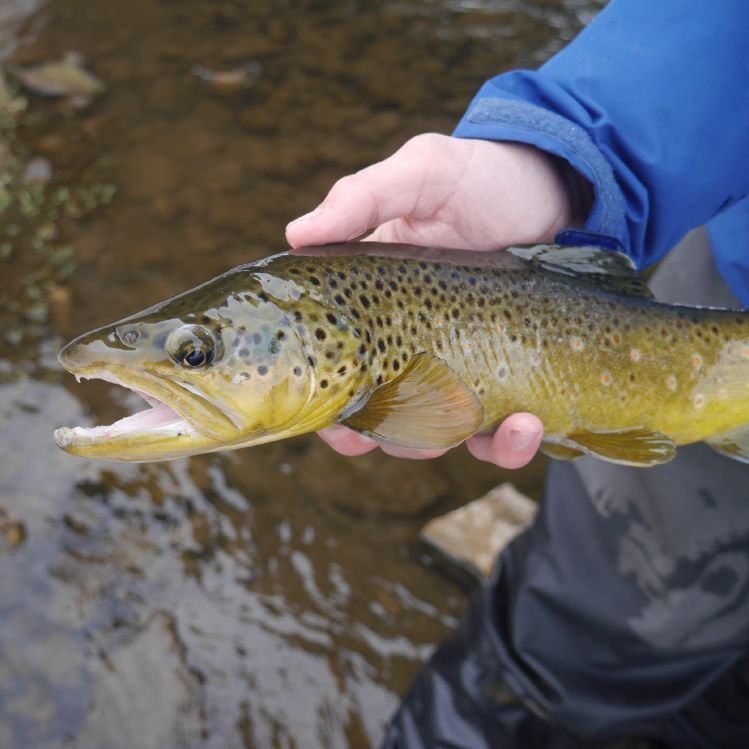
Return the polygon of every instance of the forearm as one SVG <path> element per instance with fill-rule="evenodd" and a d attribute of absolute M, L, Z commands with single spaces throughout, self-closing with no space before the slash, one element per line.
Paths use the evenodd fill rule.
<path fill-rule="evenodd" d="M 745 53 L 749 40 L 749 2 L 726 0 L 708 6 L 697 0 L 629 0 L 612 3 L 579 37 L 538 71 L 517 71 L 493 78 L 483 87 L 456 130 L 456 136 L 529 143 L 563 158 L 592 184 L 594 200 L 584 228 L 614 235 L 641 265 L 658 260 L 689 229 L 708 220 L 749 191 L 749 171 L 745 166 L 748 145 L 749 99 L 745 91 L 749 62 Z"/>

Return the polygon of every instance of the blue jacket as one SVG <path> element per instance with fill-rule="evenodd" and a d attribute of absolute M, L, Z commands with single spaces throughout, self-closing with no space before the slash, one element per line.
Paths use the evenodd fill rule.
<path fill-rule="evenodd" d="M 658 260 L 692 228 L 707 223 L 720 272 L 741 301 L 749 306 L 749 165 L 749 0 L 613 0 L 575 40 L 537 71 L 518 70 L 492 78 L 481 89 L 454 134 L 461 137 L 529 143 L 564 158 L 593 184 L 596 199 L 584 229 L 614 235 L 641 268 Z"/>

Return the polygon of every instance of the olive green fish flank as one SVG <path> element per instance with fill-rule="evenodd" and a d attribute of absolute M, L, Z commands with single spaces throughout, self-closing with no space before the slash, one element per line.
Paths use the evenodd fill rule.
<path fill-rule="evenodd" d="M 749 454 L 749 442 L 743 431 L 749 422 L 749 317 L 746 312 L 659 304 L 654 300 L 626 257 L 596 248 L 543 245 L 487 253 L 364 242 L 301 249 L 236 268 L 192 290 L 71 342 L 60 354 L 61 364 L 79 377 L 100 377 L 142 393 L 151 408 L 108 426 L 63 428 L 55 434 L 59 446 L 76 454 L 121 460 L 157 460 L 272 441 L 342 423 L 393 444 L 420 448 L 451 447 L 477 432 L 492 430 L 506 415 L 521 410 L 537 413 L 546 426 L 545 451 L 560 458 L 590 455 L 628 465 L 647 466 L 671 460 L 677 446 L 703 440 L 741 460 Z"/>

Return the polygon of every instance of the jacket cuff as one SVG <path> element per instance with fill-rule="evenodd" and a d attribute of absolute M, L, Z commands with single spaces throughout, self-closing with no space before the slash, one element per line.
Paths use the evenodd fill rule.
<path fill-rule="evenodd" d="M 480 93 L 453 133 L 455 137 L 489 140 L 519 142 L 531 145 L 562 158 L 591 183 L 594 193 L 593 206 L 583 228 L 587 232 L 612 236 L 624 249 L 630 247 L 624 198 L 609 163 L 593 140 L 582 127 L 562 116 L 536 105 L 512 98 L 482 98 Z"/>

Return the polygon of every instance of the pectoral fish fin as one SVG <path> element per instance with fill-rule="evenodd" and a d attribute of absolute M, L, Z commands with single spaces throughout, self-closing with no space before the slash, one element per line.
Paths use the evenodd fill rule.
<path fill-rule="evenodd" d="M 376 439 L 402 447 L 422 449 L 438 449 L 454 447 L 479 430 L 483 420 L 483 409 L 477 397 L 447 365 L 443 360 L 426 353 L 415 355 L 400 376 L 376 389 L 361 408 L 343 419 L 341 423 Z"/>
<path fill-rule="evenodd" d="M 508 251 L 521 258 L 550 271 L 573 277 L 581 282 L 615 294 L 652 299 L 653 295 L 643 279 L 639 276 L 632 260 L 622 253 L 591 246 L 538 245 L 530 247 L 510 247 Z"/>
<path fill-rule="evenodd" d="M 731 458 L 742 462 L 749 463 L 749 425 L 743 426 L 712 438 L 706 441 L 712 448 L 724 455 Z"/>
<path fill-rule="evenodd" d="M 664 434 L 642 427 L 636 427 L 631 429 L 601 432 L 582 431 L 569 434 L 563 441 L 564 446 L 580 450 L 586 454 L 624 465 L 645 467 L 667 462 L 675 456 L 676 448 L 674 442 Z"/>
<path fill-rule="evenodd" d="M 582 450 L 556 443 L 543 442 L 540 449 L 543 453 L 552 458 L 563 460 L 570 460 L 578 458 L 585 454 Z"/>

